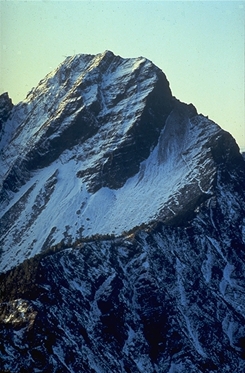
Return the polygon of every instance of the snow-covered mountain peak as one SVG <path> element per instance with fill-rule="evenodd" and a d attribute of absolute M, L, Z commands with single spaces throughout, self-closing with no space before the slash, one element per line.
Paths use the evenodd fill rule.
<path fill-rule="evenodd" d="M 156 83 L 166 85 L 163 89 L 162 111 L 170 110 L 172 97 L 167 81 L 161 71 L 148 61 L 141 59 L 124 59 L 115 56 L 110 52 L 94 56 L 88 55 L 79 55 L 68 58 L 53 72 L 47 75 L 28 95 L 22 104 L 17 105 L 14 109 L 11 117 L 6 123 L 3 133 L 8 133 L 7 128 L 15 127 L 15 130 L 11 141 L 3 141 L 3 160 L 7 159 L 8 164 L 22 162 L 23 158 L 33 159 L 37 153 L 37 146 L 41 146 L 42 159 L 45 158 L 45 165 L 61 154 L 63 150 L 71 147 L 91 137 L 100 131 L 113 133 L 111 140 L 118 134 L 121 138 L 124 133 L 136 123 L 144 109 L 145 101 L 157 87 Z M 51 142 L 56 141 L 60 137 L 65 141 L 59 150 L 56 145 L 54 158 L 44 150 L 48 138 Z M 3 163 L 3 179 L 9 172 L 9 166 Z"/>
<path fill-rule="evenodd" d="M 30 92 L 24 101 L 13 107 L 7 95 L 0 96 L 0 233 L 0 309 L 1 369 L 6 372 L 53 372 L 178 373 L 245 372 L 245 293 L 244 289 L 245 255 L 245 162 L 234 139 L 211 120 L 197 112 L 192 104 L 187 105 L 173 97 L 165 74 L 150 61 L 144 58 L 125 59 L 107 51 L 97 55 L 79 55 L 68 57 Z"/>
<path fill-rule="evenodd" d="M 60 66 L 48 75 L 31 91 L 23 102 L 13 108 L 9 118 L 3 125 L 1 160 L 1 243 L 3 251 L 1 268 L 5 269 L 51 245 L 64 241 L 72 242 L 82 237 L 113 234 L 120 235 L 144 224 L 152 224 L 159 220 L 168 224 L 185 220 L 184 216 L 192 214 L 201 202 L 211 198 L 217 174 L 217 162 L 213 154 L 221 151 L 224 133 L 219 126 L 196 112 L 195 106 L 183 104 L 173 97 L 164 73 L 150 61 L 144 58 L 124 59 L 108 51 L 94 56 L 82 54 L 66 58 Z M 219 151 L 214 152 L 219 142 Z"/>

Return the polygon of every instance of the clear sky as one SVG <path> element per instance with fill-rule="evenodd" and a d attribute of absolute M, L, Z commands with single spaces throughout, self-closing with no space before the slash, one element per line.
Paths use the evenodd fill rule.
<path fill-rule="evenodd" d="M 38 84 L 42 78 L 64 60 L 65 56 L 80 53 L 96 54 L 108 49 L 123 57 L 133 57 L 144 56 L 151 60 L 164 71 L 169 81 L 173 95 L 187 103 L 192 102 L 200 113 L 206 115 L 232 134 L 241 148 L 245 148 L 244 91 L 244 27 L 245 1 L 146 1 L 142 0 L 126 1 L 80 1 L 34 0 L 30 1 L 18 0 L 0 0 L 0 93 L 8 91 L 14 103 L 23 100 L 30 89 Z"/>

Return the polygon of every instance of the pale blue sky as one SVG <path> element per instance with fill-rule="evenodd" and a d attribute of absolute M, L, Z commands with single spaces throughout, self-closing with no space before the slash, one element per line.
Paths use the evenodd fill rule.
<path fill-rule="evenodd" d="M 244 97 L 244 23 L 245 5 L 244 1 L 123 1 L 58 1 L 52 0 L 28 1 L 0 0 L 0 49 L 0 94 L 7 90 L 15 103 L 24 99 L 29 90 L 69 55 L 80 53 L 96 54 L 108 49 L 123 57 L 131 57 L 144 56 L 151 60 L 165 72 L 169 81 L 173 95 L 185 102 L 191 102 L 196 106 L 197 110 L 215 121 L 235 137 L 240 147 L 245 148 Z"/>

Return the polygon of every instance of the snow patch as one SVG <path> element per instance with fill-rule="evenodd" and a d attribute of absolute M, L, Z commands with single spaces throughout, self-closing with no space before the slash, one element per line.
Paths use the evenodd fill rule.
<path fill-rule="evenodd" d="M 198 334 L 196 330 L 195 330 L 191 324 L 191 323 L 188 317 L 184 314 L 184 316 L 187 328 L 188 331 L 194 346 L 196 350 L 202 357 L 206 357 L 206 355 L 198 339 Z"/>
<path fill-rule="evenodd" d="M 210 250 L 209 250 L 206 255 L 207 259 L 203 262 L 201 269 L 206 283 L 209 283 L 212 277 L 212 270 L 213 262 L 214 260 L 213 255 Z"/>

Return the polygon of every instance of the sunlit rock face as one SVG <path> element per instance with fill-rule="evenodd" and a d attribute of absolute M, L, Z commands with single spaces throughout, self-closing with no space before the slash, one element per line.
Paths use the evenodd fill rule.
<path fill-rule="evenodd" d="M 107 51 L 98 55 L 79 55 L 67 58 L 55 71 L 46 76 L 24 101 L 10 108 L 2 126 L 0 143 L 1 155 L 0 269 L 1 297 L 0 332 L 1 346 L 0 353 L 1 369 L 6 372 L 135 372 L 158 373 L 244 372 L 245 367 L 245 162 L 232 136 L 206 117 L 198 113 L 192 104 L 188 105 L 180 102 L 172 96 L 167 79 L 162 71 L 146 58 L 124 59 Z"/>

